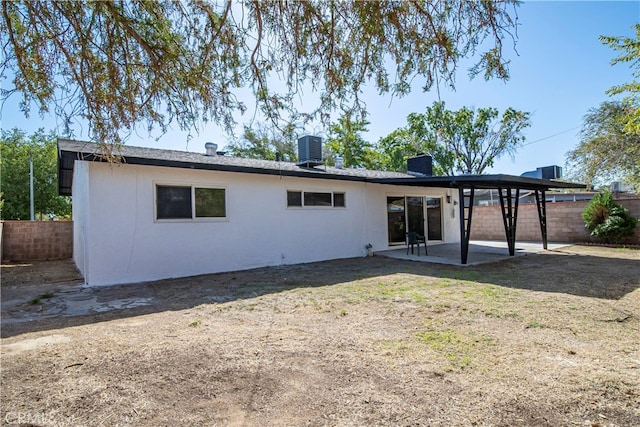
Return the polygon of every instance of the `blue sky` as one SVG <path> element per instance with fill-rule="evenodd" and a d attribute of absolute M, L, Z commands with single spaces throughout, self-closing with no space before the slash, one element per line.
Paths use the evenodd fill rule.
<path fill-rule="evenodd" d="M 470 81 L 462 68 L 457 78 L 455 93 L 441 87 L 440 97 L 451 110 L 463 107 L 495 107 L 501 110 L 511 107 L 532 113 L 532 126 L 526 130 L 527 144 L 520 149 L 513 160 L 508 157 L 498 160 L 489 173 L 520 174 L 538 167 L 556 164 L 564 167 L 566 153 L 579 143 L 578 133 L 584 116 L 588 110 L 609 99 L 605 92 L 611 86 L 633 80 L 632 71 L 627 64 L 609 65 L 617 53 L 598 41 L 599 35 L 634 36 L 632 26 L 640 21 L 640 1 L 615 2 L 549 2 L 533 1 L 524 3 L 517 9 L 519 26 L 516 53 L 509 42 L 505 43 L 505 53 L 511 61 L 510 68 L 511 78 L 506 83 L 498 80 L 486 81 L 481 77 Z M 401 99 L 392 99 L 388 96 L 380 96 L 374 91 L 365 94 L 371 124 L 365 138 L 374 142 L 406 123 L 406 116 L 412 112 L 421 112 L 439 98 L 435 90 L 424 94 L 417 86 L 413 93 Z M 214 141 L 224 148 L 227 138 L 219 127 L 210 123 L 188 142 L 186 134 L 179 131 L 171 131 L 158 140 L 141 132 L 130 137 L 126 143 L 132 145 L 204 152 L 204 141 Z M 28 120 L 18 110 L 19 96 L 13 96 L 2 106 L 2 129 L 17 127 L 30 133 L 40 127 L 50 130 L 56 128 L 56 118 L 51 116 L 40 118 L 35 109 Z M 86 139 L 86 127 L 75 129 L 75 138 Z M 240 124 L 250 121 L 251 115 L 238 118 Z M 313 93 L 304 95 L 313 99 Z"/>

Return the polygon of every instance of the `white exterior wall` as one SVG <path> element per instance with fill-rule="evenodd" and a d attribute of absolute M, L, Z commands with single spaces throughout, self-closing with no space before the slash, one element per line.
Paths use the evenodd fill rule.
<path fill-rule="evenodd" d="M 459 241 L 457 213 L 453 223 L 446 210 L 454 205 L 447 205 L 444 199 L 447 190 L 389 186 L 358 182 L 159 167 L 75 161 L 73 192 L 75 231 L 74 258 L 89 285 L 128 283 L 285 264 L 364 256 L 366 244 L 371 243 L 374 251 L 387 249 L 386 195 L 416 195 L 443 196 L 444 241 Z M 208 220 L 155 221 L 155 184 L 212 186 L 226 189 L 226 221 Z M 346 208 L 286 208 L 286 189 L 303 191 L 346 192 Z"/>
<path fill-rule="evenodd" d="M 73 191 L 72 206 L 73 230 L 73 258 L 76 265 L 87 281 L 88 273 L 86 262 L 86 246 L 88 226 L 89 212 L 89 162 L 75 162 L 73 174 L 73 183 L 72 187 Z"/>

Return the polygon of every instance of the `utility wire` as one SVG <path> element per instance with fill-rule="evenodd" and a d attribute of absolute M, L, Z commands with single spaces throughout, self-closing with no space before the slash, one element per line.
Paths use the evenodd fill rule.
<path fill-rule="evenodd" d="M 569 132 L 580 128 L 582 126 L 577 126 L 570 129 L 562 131 L 552 135 L 545 137 L 526 143 L 521 146 L 522 147 L 530 145 L 549 139 Z"/>

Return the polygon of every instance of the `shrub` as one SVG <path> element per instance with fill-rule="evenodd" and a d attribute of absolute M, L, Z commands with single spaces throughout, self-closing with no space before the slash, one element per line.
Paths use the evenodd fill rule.
<path fill-rule="evenodd" d="M 601 239 L 608 243 L 616 243 L 621 241 L 624 237 L 632 235 L 639 220 L 631 216 L 628 210 L 613 201 L 612 193 L 605 191 L 594 196 L 590 202 L 585 208 L 582 215 L 586 228 L 589 229 L 591 236 Z"/>

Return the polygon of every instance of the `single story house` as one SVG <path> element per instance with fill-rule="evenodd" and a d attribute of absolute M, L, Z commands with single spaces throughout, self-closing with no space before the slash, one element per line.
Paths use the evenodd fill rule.
<path fill-rule="evenodd" d="M 408 174 L 402 173 L 331 167 L 322 164 L 320 138 L 304 137 L 299 140 L 300 163 L 228 157 L 209 149 L 207 154 L 126 146 L 119 147 L 120 163 L 107 162 L 100 144 L 59 139 L 59 193 L 72 196 L 74 228 L 74 261 L 89 285 L 119 284 L 279 265 L 364 256 L 370 251 L 386 250 L 405 243 L 406 231 L 413 231 L 426 236 L 430 244 L 460 242 L 462 264 L 466 263 L 474 193 L 475 188 L 499 188 L 504 207 L 505 230 L 508 242 L 514 243 L 517 214 L 517 193 L 523 188 L 543 194 L 548 188 L 571 185 L 547 180 L 500 175 L 431 177 L 431 160 L 427 155 L 408 159 Z M 539 207 L 543 239 L 546 245 L 544 202 L 543 196 Z"/>

